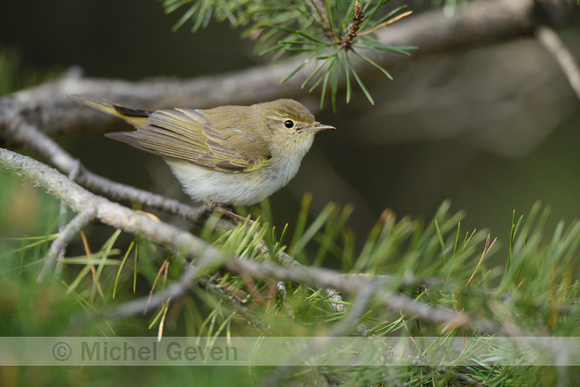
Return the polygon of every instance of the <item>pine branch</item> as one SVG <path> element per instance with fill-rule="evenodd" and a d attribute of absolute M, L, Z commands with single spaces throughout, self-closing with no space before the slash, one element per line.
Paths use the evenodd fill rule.
<path fill-rule="evenodd" d="M 543 215 L 536 226 L 514 216 L 514 229 L 509 241 L 510 260 L 499 290 L 488 288 L 490 272 L 486 257 L 493 245 L 490 238 L 473 262 L 466 260 L 453 261 L 456 251 L 461 249 L 458 226 L 457 241 L 449 243 L 443 222 L 438 223 L 438 240 L 431 239 L 442 250 L 433 256 L 427 245 L 398 250 L 405 260 L 420 251 L 427 256 L 424 262 L 443 258 L 447 263 L 426 274 L 421 265 L 409 265 L 414 277 L 344 274 L 331 270 L 304 267 L 288 254 L 282 253 L 277 257 L 282 265 L 272 262 L 268 245 L 263 241 L 253 244 L 265 262 L 241 258 L 194 236 L 164 223 L 159 223 L 83 189 L 72 181 L 112 198 L 137 202 L 198 221 L 204 209 L 194 209 L 155 195 L 109 181 L 86 170 L 82 164 L 60 148 L 49 136 L 89 132 L 98 133 L 115 129 L 108 116 L 96 114 L 61 99 L 61 95 L 72 92 L 102 96 L 137 107 L 154 108 L 165 106 L 189 106 L 202 107 L 230 103 L 246 103 L 261 99 L 300 95 L 299 86 L 308 84 L 310 69 L 306 66 L 288 81 L 295 88 L 276 84 L 287 73 L 271 71 L 268 67 L 222 76 L 197 79 L 184 83 L 169 81 L 131 83 L 89 80 L 73 76 L 0 99 L 0 137 L 10 145 L 30 148 L 59 168 L 64 175 L 28 158 L 0 149 L 0 162 L 6 169 L 27 177 L 37 185 L 43 186 L 79 214 L 61 229 L 61 235 L 51 244 L 39 279 L 48 279 L 60 252 L 87 221 L 93 219 L 148 238 L 174 251 L 180 251 L 195 264 L 176 265 L 175 279 L 166 289 L 153 292 L 151 297 L 138 298 L 105 311 L 104 316 L 121 319 L 140 313 L 146 308 L 164 307 L 199 286 L 212 295 L 211 299 L 224 303 L 263 335 L 276 330 L 262 321 L 251 307 L 261 304 L 239 302 L 228 289 L 215 284 L 207 275 L 218 271 L 239 278 L 241 285 L 266 283 L 266 291 L 259 289 L 254 292 L 266 298 L 277 280 L 279 292 L 296 302 L 294 283 L 320 295 L 331 318 L 327 332 L 345 334 L 356 328 L 361 336 L 372 335 L 380 324 L 368 324 L 363 312 L 370 307 L 382 317 L 403 312 L 423 332 L 425 328 L 443 333 L 455 330 L 469 334 L 530 335 L 528 329 L 539 335 L 573 335 L 578 309 L 575 305 L 579 288 L 576 280 L 580 222 L 566 230 L 559 224 L 551 239 L 542 239 Z M 565 49 L 536 26 L 554 22 L 545 4 L 564 5 L 571 1 L 538 0 L 528 9 L 529 1 L 478 1 L 456 10 L 456 15 L 479 17 L 462 23 L 454 19 L 438 23 L 431 13 L 402 21 L 385 30 L 375 29 L 379 37 L 389 36 L 395 44 L 400 37 L 384 33 L 397 30 L 407 45 L 410 38 L 433 43 L 414 53 L 416 58 L 479 43 L 485 44 L 535 34 L 560 63 L 573 86 L 575 70 L 571 72 Z M 410 377 L 400 376 L 396 380 L 413 380 L 412 372 L 442 374 L 444 379 L 472 385 L 511 381 L 507 369 L 500 366 L 488 371 L 489 379 L 483 377 L 488 370 L 483 367 L 472 373 L 463 369 L 432 367 L 411 367 Z M 401 63 L 407 58 L 387 55 L 379 58 L 354 50 L 361 60 L 378 66 L 354 67 L 361 80 L 370 74 L 368 67 L 381 68 L 384 64 Z M 302 318 L 301 311 L 288 302 L 274 306 L 286 311 L 292 321 Z M 451 265 L 463 265 L 457 281 L 450 281 Z M 366 37 L 360 29 L 352 32 L 353 40 Z M 278 67 L 292 72 L 297 61 Z M 224 92 L 224 81 L 240 93 Z M 490 13 L 468 13 L 475 9 L 486 10 Z M 417 232 L 415 241 L 429 234 Z M 427 23 L 419 29 L 416 20 L 423 20 Z M 476 236 L 470 247 L 483 241 Z M 426 280 L 433 272 L 441 278 Z M 473 23 L 484 31 L 471 31 Z M 495 30 L 486 23 L 494 19 Z M 243 79 L 246 75 L 254 76 L 249 82 Z M 528 286 L 531 278 L 538 286 Z M 332 374 L 322 370 L 331 381 Z M 390 380 L 382 374 L 378 380 Z M 534 219 L 533 208 L 528 218 Z M 323 14 L 318 22 L 325 23 Z M 362 270 L 372 268 L 362 264 Z"/>
<path fill-rule="evenodd" d="M 167 293 L 156 292 L 150 302 L 161 302 L 169 297 L 184 294 L 191 285 L 204 275 L 221 268 L 240 275 L 262 280 L 276 279 L 325 289 L 329 288 L 338 290 L 343 294 L 359 294 L 369 287 L 369 281 L 359 277 L 345 276 L 336 271 L 322 268 L 286 267 L 268 261 L 260 262 L 225 255 L 222 251 L 197 237 L 168 224 L 156 221 L 146 216 L 91 193 L 74 183 L 58 172 L 35 160 L 4 149 L 0 149 L 0 165 L 6 170 L 43 187 L 47 192 L 61 200 L 75 212 L 85 212 L 92 211 L 96 220 L 124 231 L 137 235 L 142 235 L 153 241 L 187 257 L 196 263 L 195 267 L 188 265 L 180 280 L 168 287 Z M 473 319 L 466 314 L 453 312 L 426 304 L 403 295 L 398 295 L 386 290 L 388 285 L 378 280 L 375 295 L 385 307 L 402 311 L 407 314 L 416 316 L 422 320 L 443 325 L 453 324 L 452 328 L 464 327 L 493 334 L 503 335 L 510 332 L 504 327 L 484 319 Z M 128 310 L 143 310 L 142 301 L 136 300 Z"/>
<path fill-rule="evenodd" d="M 14 130 L 15 135 L 11 139 L 18 141 L 20 145 L 31 148 L 51 161 L 62 171 L 70 175 L 72 180 L 96 192 L 117 200 L 127 200 L 181 216 L 195 223 L 200 224 L 208 210 L 204 205 L 195 209 L 173 200 L 128 186 L 108 180 L 89 171 L 78 160 L 73 158 L 55 142 L 30 125 L 23 123 Z M 280 252 L 277 258 L 282 264 L 296 266 L 300 264 L 284 252 Z M 64 243 L 74 235 L 66 232 L 63 240 L 59 239 L 52 245 L 61 249 L 64 247 Z M 51 252 L 44 269 L 51 269 L 56 258 Z M 259 245 L 263 253 L 269 256 L 269 248 L 262 240 Z M 233 224 L 222 222 L 220 227 L 233 229 Z M 47 271 L 43 270 L 39 278 L 41 281 L 45 276 Z M 335 294 L 336 301 L 342 301 L 340 295 Z M 166 300 L 161 297 L 157 300 Z"/>
<path fill-rule="evenodd" d="M 283 97 L 298 98 L 307 93 L 300 87 L 314 70 L 300 72 L 287 82 L 280 85 L 281 80 L 302 62 L 296 61 L 273 66 L 261 66 L 235 73 L 201 77 L 188 80 L 156 79 L 133 82 L 83 78 L 78 70 L 72 70 L 59 80 L 19 92 L 11 96 L 0 98 L 0 137 L 9 142 L 15 128 L 23 121 L 38 128 L 51 137 L 85 134 L 100 134 L 121 129 L 121 121 L 63 98 L 66 94 L 80 94 L 105 99 L 129 106 L 150 109 L 179 106 L 201 108 L 232 104 L 246 104 Z M 414 46 L 420 48 L 410 57 L 385 53 L 373 60 L 382 67 L 388 68 L 408 61 L 459 50 L 469 47 L 498 43 L 521 37 L 531 36 L 537 27 L 548 21 L 562 23 L 561 13 L 552 10 L 571 6 L 575 8 L 565 16 L 572 16 L 579 11 L 574 0 L 546 0 L 542 3 L 554 4 L 553 8 L 543 7 L 539 13 L 534 0 L 492 0 L 471 2 L 457 10 L 451 20 L 440 11 L 427 12 L 401 21 L 376 32 L 378 44 L 392 46 Z M 363 80 L 376 72 L 375 66 L 361 66 L 355 63 L 355 69 Z"/>

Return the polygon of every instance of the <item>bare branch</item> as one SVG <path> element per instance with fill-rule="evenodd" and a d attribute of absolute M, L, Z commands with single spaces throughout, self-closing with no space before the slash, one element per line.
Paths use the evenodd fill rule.
<path fill-rule="evenodd" d="M 105 314 L 107 317 L 120 319 L 145 313 L 150 308 L 154 310 L 171 299 L 175 300 L 178 299 L 191 289 L 193 283 L 200 278 L 199 272 L 194 265 L 186 264 L 184 267 L 184 271 L 178 280 L 168 285 L 166 289 L 161 290 L 154 293 L 150 296 L 139 298 L 123 303 L 111 311 Z"/>
<path fill-rule="evenodd" d="M 52 271 L 53 271 L 56 265 L 58 257 L 63 254 L 67 244 L 82 228 L 94 218 L 94 212 L 90 207 L 81 212 L 60 232 L 58 237 L 53 241 L 45 258 L 45 262 L 43 268 L 37 278 L 37 282 L 41 282 L 45 280 L 47 275 Z"/>
<path fill-rule="evenodd" d="M 152 240 L 164 245 L 170 246 L 179 252 L 185 252 L 186 256 L 193 258 L 201 256 L 208 260 L 216 260 L 222 255 L 219 249 L 209 246 L 202 240 L 171 225 L 153 220 L 149 217 L 87 191 L 57 171 L 35 160 L 4 149 L 0 149 L 0 164 L 9 172 L 16 174 L 27 180 L 45 188 L 47 192 L 61 200 L 70 208 L 76 212 L 81 212 L 92 209 L 95 214 L 95 220 L 133 234 L 144 234 Z"/>
<path fill-rule="evenodd" d="M 349 335 L 355 327 L 359 328 L 361 317 L 367 312 L 370 302 L 379 288 L 378 285 L 383 285 L 379 281 L 373 280 L 368 282 L 360 289 L 345 318 L 333 325 L 327 336 L 336 337 Z"/>
<path fill-rule="evenodd" d="M 212 278 L 199 278 L 198 283 L 211 293 L 217 296 L 221 299 L 229 303 L 233 307 L 234 311 L 242 316 L 252 324 L 256 328 L 265 334 L 271 334 L 271 333 L 264 323 L 254 316 L 242 302 L 238 300 L 224 289 L 221 287 L 216 285 Z"/>
<path fill-rule="evenodd" d="M 272 262 L 257 262 L 224 255 L 221 250 L 188 233 L 168 224 L 160 222 L 89 192 L 79 186 L 57 171 L 28 157 L 0 148 L 0 165 L 8 171 L 45 188 L 50 194 L 60 199 L 76 212 L 94 211 L 95 219 L 103 223 L 133 234 L 141 234 L 151 240 L 183 254 L 196 262 L 196 267 L 188 264 L 181 277 L 177 282 L 170 284 L 166 290 L 156 293 L 152 296 L 151 303 L 157 303 L 183 294 L 200 278 L 206 274 L 221 267 L 232 272 L 264 280 L 277 279 L 322 288 L 332 288 L 347 294 L 359 294 L 369 286 L 369 281 L 361 276 L 344 276 L 336 271 L 322 268 L 284 267 Z M 469 315 L 450 311 L 423 303 L 406 296 L 385 290 L 376 293 L 376 298 L 389 309 L 400 310 L 423 320 L 445 325 L 451 322 L 462 322 L 454 325 L 495 334 L 508 334 L 508 330 L 502 326 L 484 319 L 473 320 Z M 143 303 L 136 299 L 134 304 L 128 303 L 127 310 L 143 310 Z M 388 289 L 388 285 L 377 280 L 377 289 Z"/>
<path fill-rule="evenodd" d="M 116 200 L 124 200 L 138 203 L 170 213 L 178 215 L 195 223 L 200 223 L 207 210 L 204 206 L 193 208 L 171 199 L 129 186 L 112 181 L 91 172 L 84 167 L 79 160 L 74 158 L 48 136 L 31 125 L 23 122 L 13 130 L 11 139 L 15 144 L 30 148 L 47 159 L 62 172 L 70 176 L 74 181 L 95 192 Z"/>
<path fill-rule="evenodd" d="M 245 305 L 233 297 L 224 289 L 213 283 L 211 279 L 205 278 L 198 275 L 195 266 L 187 264 L 183 273 L 178 280 L 171 284 L 165 289 L 154 293 L 150 296 L 138 298 L 121 304 L 117 306 L 112 310 L 104 314 L 108 317 L 115 319 L 121 319 L 145 313 L 149 310 L 154 310 L 162 305 L 171 299 L 175 300 L 181 297 L 191 290 L 195 283 L 198 283 L 211 293 L 231 305 L 234 311 L 242 316 L 256 328 L 266 334 L 270 333 L 269 329 L 258 319 L 250 313 Z"/>
<path fill-rule="evenodd" d="M 545 26 L 541 26 L 537 29 L 537 33 L 536 35 L 541 44 L 554 56 L 568 80 L 571 86 L 580 101 L 580 69 L 574 58 L 554 30 Z"/>
<path fill-rule="evenodd" d="M 378 288 L 379 283 L 376 281 L 369 281 L 360 290 L 345 317 L 333 325 L 326 335 L 321 335 L 301 352 L 300 358 L 308 358 L 317 353 L 322 353 L 338 339 L 349 335 L 355 326 L 358 326 L 360 318 L 367 312 L 369 304 Z M 291 373 L 292 367 L 285 366 L 276 368 L 269 376 L 262 385 L 266 386 L 277 385 Z"/>

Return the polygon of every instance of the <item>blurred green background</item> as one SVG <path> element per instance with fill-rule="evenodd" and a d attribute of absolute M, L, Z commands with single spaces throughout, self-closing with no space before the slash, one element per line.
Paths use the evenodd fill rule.
<path fill-rule="evenodd" d="M 401 67 L 388 69 L 396 80 L 390 81 L 378 75 L 368 83 L 377 106 L 370 105 L 362 93 L 355 94 L 349 105 L 341 95 L 336 114 L 328 107 L 316 114 L 319 121 L 335 125 L 338 130 L 318 136 L 297 177 L 284 190 L 271 197 L 275 223 L 281 225 L 295 220 L 299 203 L 304 191 L 314 193 L 313 210 L 318 211 L 329 201 L 355 206 L 350 226 L 362 237 L 387 207 L 400 216 L 419 215 L 429 219 L 443 200 L 451 199 L 453 210 L 466 210 L 465 230 L 489 228 L 492 235 L 505 240 L 509 237 L 512 210 L 524 215 L 537 199 L 552 207 L 552 223 L 577 218 L 580 212 L 580 104 L 554 60 L 532 37 L 404 63 Z M 181 13 L 165 15 L 159 2 L 154 0 L 56 0 L 52 1 L 0 1 L 0 48 L 21 54 L 21 74 L 52 69 L 62 70 L 78 64 L 87 76 L 136 80 L 159 76 L 186 78 L 247 68 L 265 60 L 252 54 L 253 43 L 239 38 L 241 31 L 214 22 L 206 29 L 191 35 L 186 26 L 176 32 L 170 32 Z M 188 201 L 160 158 L 103 138 L 86 137 L 64 140 L 67 149 L 93 171 L 116 180 Z M 570 27 L 557 31 L 580 63 L 580 23 L 574 20 Z M 318 95 L 310 95 L 303 102 L 316 108 Z"/>

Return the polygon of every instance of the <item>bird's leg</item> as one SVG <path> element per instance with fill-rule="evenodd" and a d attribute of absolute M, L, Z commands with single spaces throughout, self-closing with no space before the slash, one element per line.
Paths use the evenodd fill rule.
<path fill-rule="evenodd" d="M 230 205 L 217 205 L 211 202 L 206 202 L 205 204 L 209 211 L 216 211 L 221 213 L 235 220 L 236 221 L 241 222 L 248 221 L 249 225 L 254 222 L 248 218 L 242 217 L 236 213 L 234 208 Z"/>

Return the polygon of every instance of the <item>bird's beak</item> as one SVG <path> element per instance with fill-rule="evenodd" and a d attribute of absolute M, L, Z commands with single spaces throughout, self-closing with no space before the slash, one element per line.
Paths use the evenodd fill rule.
<path fill-rule="evenodd" d="M 307 129 L 307 130 L 315 132 L 330 130 L 335 130 L 335 127 L 328 125 L 321 124 L 317 122 L 318 123 L 316 123 Z"/>

